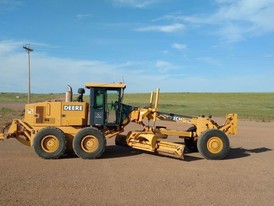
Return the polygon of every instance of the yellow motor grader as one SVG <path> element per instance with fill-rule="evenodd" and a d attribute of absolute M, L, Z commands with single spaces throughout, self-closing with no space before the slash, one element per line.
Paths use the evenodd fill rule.
<path fill-rule="evenodd" d="M 72 101 L 72 90 L 70 86 L 67 92 L 65 101 L 50 101 L 27 104 L 25 106 L 25 113 L 23 118 L 13 120 L 10 124 L 5 126 L 0 134 L 0 139 L 16 138 L 20 142 L 28 146 L 32 146 L 39 157 L 46 159 L 55 159 L 60 157 L 69 151 L 73 151 L 79 157 L 85 159 L 93 159 L 98 158 L 103 155 L 106 147 L 106 138 L 111 138 L 116 137 L 115 142 L 118 145 L 128 146 L 136 149 L 182 158 L 186 147 L 190 151 L 198 151 L 207 159 L 221 159 L 225 158 L 229 151 L 230 143 L 227 134 L 237 134 L 237 114 L 227 114 L 224 125 L 219 125 L 209 117 L 199 116 L 193 117 L 162 112 L 158 111 L 159 89 L 151 94 L 149 107 L 140 108 L 128 105 L 122 103 L 124 92 L 126 85 L 121 83 L 117 84 L 88 83 L 84 86 L 90 91 L 90 99 L 89 103 L 83 101 L 83 95 L 86 90 L 82 88 L 78 89 L 79 96 L 76 101 Z M 187 131 L 170 129 L 155 124 L 157 120 L 178 122 L 191 125 Z M 126 134 L 122 134 L 125 128 L 130 122 L 134 122 L 143 126 L 142 130 L 131 131 Z M 180 143 L 171 142 L 166 140 L 169 136 L 176 136 L 185 140 Z"/>

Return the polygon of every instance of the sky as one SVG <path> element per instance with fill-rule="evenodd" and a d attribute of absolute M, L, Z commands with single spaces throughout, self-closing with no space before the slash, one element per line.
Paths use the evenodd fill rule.
<path fill-rule="evenodd" d="M 28 43 L 34 51 L 30 53 L 31 65 L 31 93 L 46 93 L 65 92 L 68 84 L 72 86 L 75 92 L 87 82 L 100 82 L 104 83 L 123 82 L 127 84 L 127 92 L 149 92 L 158 88 L 163 92 L 274 92 L 274 0 L 77 0 L 0 0 L 0 92 L 28 92 L 28 74 L 27 53 L 22 47 Z"/>

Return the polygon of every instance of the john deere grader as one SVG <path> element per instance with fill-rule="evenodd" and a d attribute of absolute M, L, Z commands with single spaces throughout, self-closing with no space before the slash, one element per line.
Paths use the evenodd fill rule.
<path fill-rule="evenodd" d="M 55 159 L 60 157 L 70 151 L 74 151 L 77 156 L 84 159 L 93 159 L 98 158 L 103 155 L 106 147 L 106 139 L 116 137 L 115 141 L 116 145 L 128 146 L 137 149 L 159 154 L 182 158 L 185 150 L 199 151 L 204 158 L 209 159 L 221 159 L 225 158 L 229 151 L 229 140 L 227 135 L 237 133 L 237 114 L 227 114 L 224 125 L 219 125 L 209 117 L 200 116 L 194 117 L 165 113 L 158 111 L 159 89 L 155 92 L 151 92 L 150 102 L 148 107 L 140 108 L 128 105 L 122 103 L 123 96 L 126 85 L 121 83 L 117 84 L 88 83 L 84 86 L 90 91 L 90 102 L 88 103 L 83 101 L 83 95 L 86 90 L 82 88 L 78 89 L 79 96 L 76 101 L 72 101 L 72 90 L 69 85 L 65 101 L 50 101 L 28 104 L 25 105 L 25 113 L 23 119 L 15 119 L 8 125 L 3 128 L 3 132 L 0 135 L 0 140 L 15 138 L 20 142 L 28 146 L 32 146 L 39 157 L 46 159 Z M 156 126 L 156 120 L 178 122 L 191 125 L 188 130 L 177 130 L 169 129 L 164 126 Z M 123 133 L 125 128 L 130 122 L 136 123 L 143 126 L 143 130 L 130 131 L 126 134 Z M 176 136 L 183 140 L 175 142 L 167 141 L 168 136 Z"/>

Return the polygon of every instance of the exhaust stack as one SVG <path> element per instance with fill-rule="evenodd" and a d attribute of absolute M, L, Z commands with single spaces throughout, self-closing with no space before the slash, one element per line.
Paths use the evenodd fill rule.
<path fill-rule="evenodd" d="M 67 87 L 68 89 L 66 93 L 65 100 L 65 102 L 72 102 L 72 98 L 73 94 L 72 88 L 69 84 Z"/>

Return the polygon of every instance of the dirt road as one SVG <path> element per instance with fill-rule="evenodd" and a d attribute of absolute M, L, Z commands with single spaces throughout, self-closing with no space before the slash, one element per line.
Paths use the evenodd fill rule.
<path fill-rule="evenodd" d="M 114 146 L 114 140 L 110 139 L 105 153 L 102 158 L 95 160 L 84 160 L 74 157 L 64 158 L 57 160 L 42 160 L 35 154 L 33 149 L 25 146 L 14 140 L 0 141 L 0 205 L 219 205 L 274 205 L 274 122 L 269 123 L 246 121 L 239 121 L 239 134 L 235 136 L 230 136 L 231 148 L 229 155 L 225 160 L 215 161 L 206 160 L 198 153 L 187 154 L 184 161 L 176 159 L 144 153 L 124 147 Z"/>

